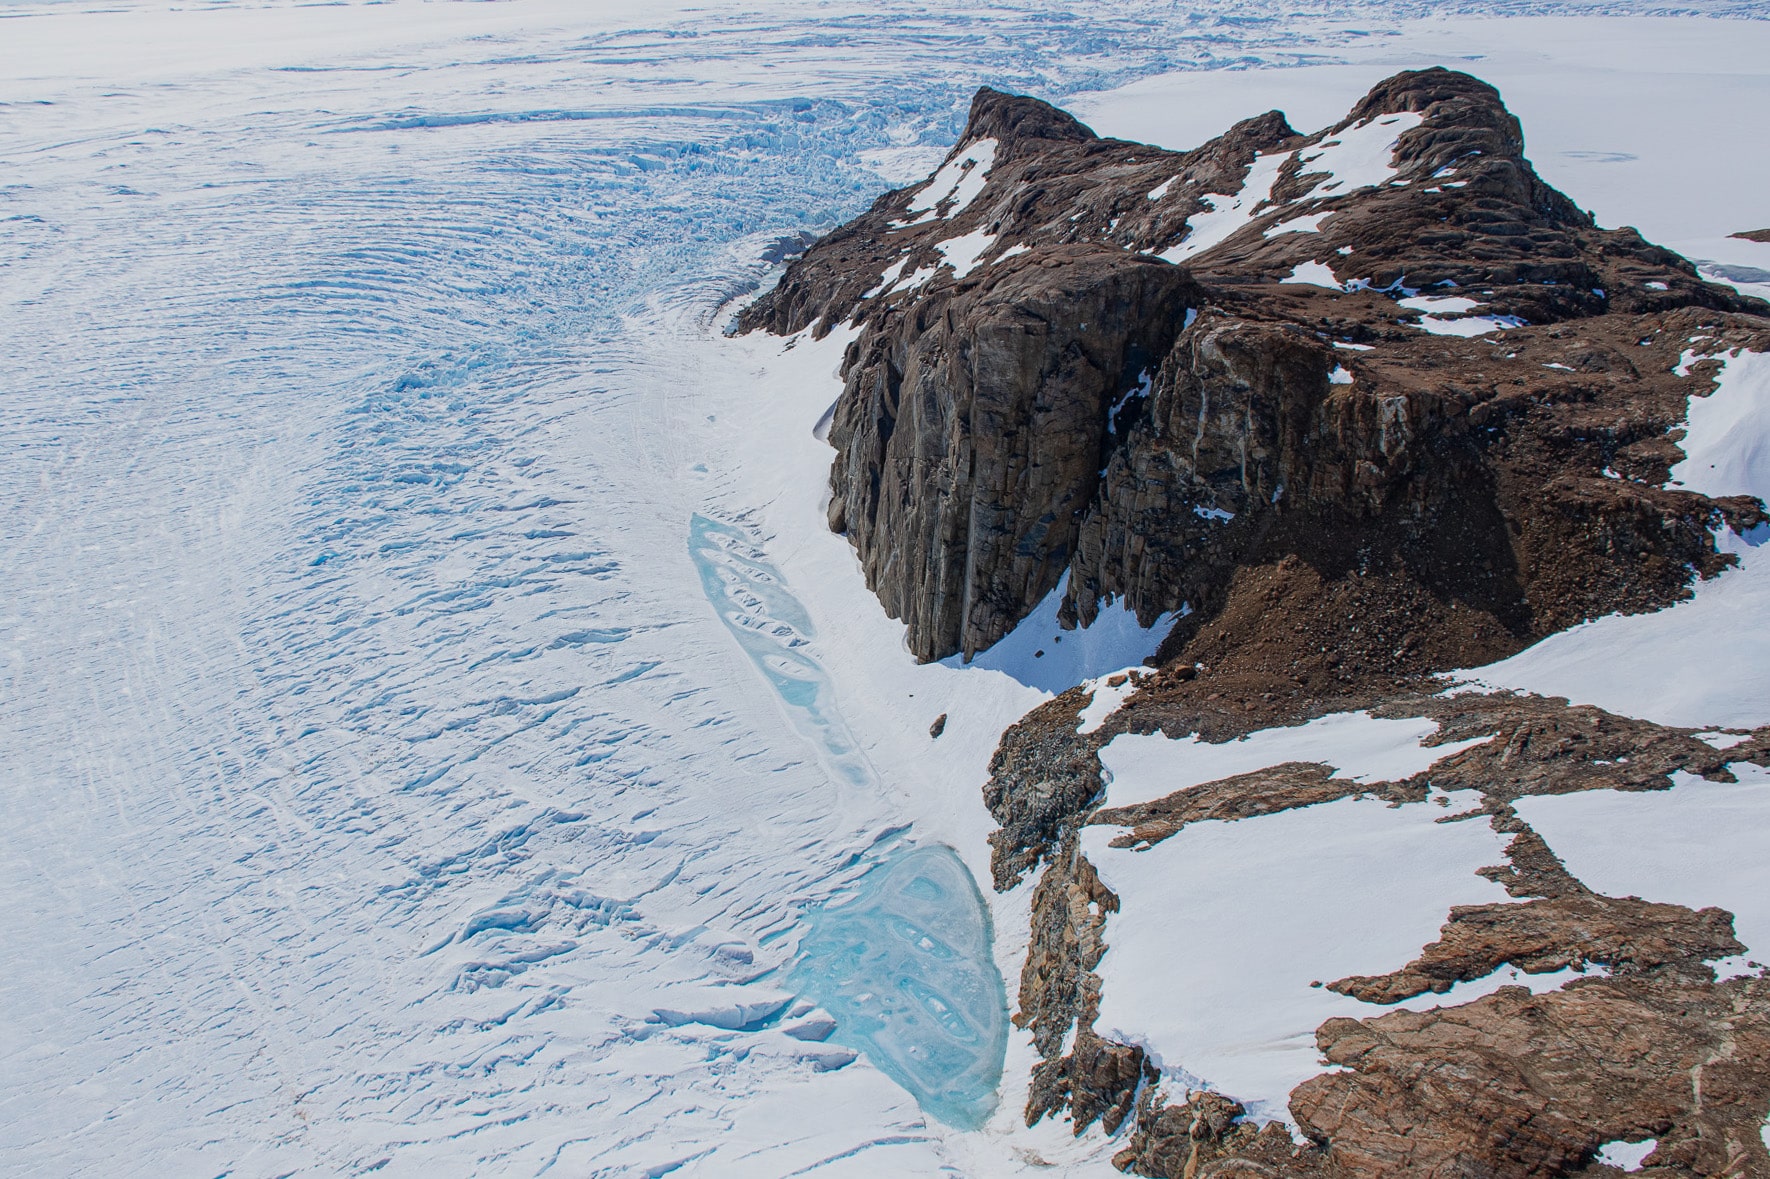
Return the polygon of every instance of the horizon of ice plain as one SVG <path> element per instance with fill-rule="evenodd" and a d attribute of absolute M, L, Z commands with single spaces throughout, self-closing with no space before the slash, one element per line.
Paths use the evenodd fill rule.
<path fill-rule="evenodd" d="M 1456 15 L 1530 14 L 1529 22 L 1422 23 L 1448 6 L 1051 5 L 941 7 L 781 4 L 717 11 L 635 4 L 106 5 L 0 2 L 0 488 L 6 560 L 0 567 L 0 797 L 13 848 L 0 862 L 10 969 L 0 986 L 0 1168 L 20 1174 L 240 1174 L 1015 1173 L 1016 1035 L 995 1105 L 968 1088 L 949 1100 L 917 1081 L 915 1034 L 847 1034 L 841 986 L 818 1008 L 796 964 L 802 940 L 871 916 L 892 927 L 894 894 L 934 895 L 893 873 L 919 855 L 973 939 L 992 922 L 945 872 L 982 862 L 980 803 L 929 799 L 866 763 L 890 703 L 829 687 L 845 654 L 784 618 L 816 587 L 766 586 L 770 537 L 746 528 L 746 471 L 769 456 L 731 452 L 721 418 L 743 404 L 700 397 L 676 350 L 716 332 L 719 309 L 770 272 L 761 255 L 774 237 L 829 228 L 939 162 L 980 83 L 1067 101 L 1109 133 L 1198 138 L 1337 78 L 1299 127 L 1343 112 L 1348 86 L 1429 58 L 1494 76 L 1513 105 L 1587 112 L 1657 52 L 1684 64 L 1652 76 L 1688 89 L 1763 42 L 1714 36 L 1667 48 L 1663 25 L 1610 19 L 1646 5 L 1462 5 Z M 1635 130 L 1561 118 L 1537 164 L 1609 223 L 1629 218 Z M 944 984 L 989 1008 L 948 1021 L 946 1038 L 984 1045 L 959 1070 L 988 1084 L 1001 1010 L 984 968 Z M 1636 56 L 1610 70 L 1544 38 L 1575 17 Z M 1696 195 L 1684 237 L 1707 240 L 1743 227 L 1713 193 Z M 885 954 L 888 981 L 921 985 L 936 975 Z M 690 530 L 696 518 L 728 530 L 722 559 Z M 989 899 L 1009 941 L 1013 898 Z M 1013 946 L 996 947 L 994 969 L 1015 978 Z M 1757 4 L 1679 8 L 1748 17 Z"/>

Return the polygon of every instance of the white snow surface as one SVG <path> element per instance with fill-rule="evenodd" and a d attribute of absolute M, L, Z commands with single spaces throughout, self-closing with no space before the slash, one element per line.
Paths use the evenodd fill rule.
<path fill-rule="evenodd" d="M 1381 974 L 1404 966 L 1435 938 L 1452 905 L 1505 902 L 1505 890 L 1475 871 L 1502 861 L 1506 840 L 1481 816 L 1447 823 L 1437 820 L 1465 809 L 1474 798 L 1451 798 L 1449 808 L 1426 802 L 1393 807 L 1378 800 L 1353 798 L 1232 822 L 1200 821 L 1148 849 L 1128 850 L 1108 846 L 1122 829 L 1102 825 L 1084 828 L 1081 848 L 1122 903 L 1106 929 L 1107 950 L 1098 967 L 1104 992 L 1096 1029 L 1107 1038 L 1144 1045 L 1171 1084 L 1217 1089 L 1244 1103 L 1257 1120 L 1288 1119 L 1289 1090 L 1323 1069 L 1313 1035 L 1323 1020 L 1339 1016 L 1370 1017 L 1388 1010 L 1315 986 L 1355 974 Z M 1460 1000 L 1425 995 L 1405 1005 L 1422 1008 Z"/>
<path fill-rule="evenodd" d="M 1398 300 L 1398 305 L 1411 309 L 1431 313 L 1459 313 L 1471 310 L 1479 305 L 1476 300 L 1460 296 L 1416 296 Z"/>
<path fill-rule="evenodd" d="M 1524 326 L 1524 321 L 1514 316 L 1466 316 L 1447 318 L 1431 315 L 1422 315 L 1417 326 L 1430 334 L 1468 338 Z"/>
<path fill-rule="evenodd" d="M 996 235 L 980 229 L 968 234 L 936 243 L 935 247 L 942 255 L 946 264 L 954 270 L 956 278 L 963 278 L 982 264 L 982 257 L 996 243 Z"/>
<path fill-rule="evenodd" d="M 1752 960 L 1770 961 L 1770 831 L 1770 771 L 1746 762 L 1733 764 L 1738 783 L 1714 783 L 1680 772 L 1671 790 L 1642 792 L 1604 790 L 1518 799 L 1515 808 L 1582 882 L 1598 892 L 1700 908 L 1717 905 L 1734 913 L 1736 934 Z"/>
<path fill-rule="evenodd" d="M 885 267 L 880 276 L 879 283 L 862 294 L 861 298 L 872 298 L 884 293 L 895 285 L 910 260 L 906 257 L 902 257 Z"/>
<path fill-rule="evenodd" d="M 1361 782 L 1400 781 L 1428 769 L 1436 762 L 1489 739 L 1483 737 L 1428 746 L 1422 742 L 1438 733 L 1438 723 L 1427 718 L 1377 719 L 1365 711 L 1327 715 L 1302 725 L 1260 730 L 1234 741 L 1212 744 L 1191 736 L 1177 741 L 1162 735 L 1121 734 L 1100 750 L 1100 759 L 1109 777 L 1103 806 L 1120 807 L 1147 802 L 1212 781 L 1291 762 L 1323 763 L 1336 768 L 1333 776 Z"/>
<path fill-rule="evenodd" d="M 1298 153 L 1302 175 L 1326 174 L 1297 200 L 1340 196 L 1389 182 L 1396 175 L 1394 152 L 1401 135 L 1423 123 L 1423 115 L 1415 111 L 1379 115 L 1348 127 Z"/>
<path fill-rule="evenodd" d="M 1647 1156 L 1656 1150 L 1658 1140 L 1650 1138 L 1637 1142 L 1618 1140 L 1604 1144 L 1598 1153 L 1597 1162 L 1631 1173 L 1642 1169 Z"/>
<path fill-rule="evenodd" d="M 935 214 L 948 219 L 962 212 L 982 191 L 986 184 L 998 144 L 994 138 L 984 138 L 969 144 L 938 170 L 933 179 L 913 196 L 908 206 L 908 212 L 920 214 Z M 944 213 L 939 213 L 939 207 L 951 201 Z"/>
<path fill-rule="evenodd" d="M 1057 617 L 1067 589 L 1068 574 L 1013 631 L 974 658 L 968 666 L 958 654 L 941 662 L 951 668 L 969 667 L 999 673 L 1036 690 L 1055 695 L 1086 680 L 1102 677 L 1128 667 L 1141 667 L 1144 659 L 1153 656 L 1175 621 L 1175 615 L 1163 615 L 1145 629 L 1122 601 L 1103 603 L 1092 625 L 1072 630 L 1063 629 Z"/>
<path fill-rule="evenodd" d="M 1184 262 L 1223 242 L 1254 220 L 1260 206 L 1268 200 L 1280 170 L 1290 158 L 1290 152 L 1256 156 L 1249 168 L 1241 189 L 1235 194 L 1207 194 L 1202 197 L 1208 208 L 1189 217 L 1187 233 L 1179 243 L 1155 255 L 1174 264 Z"/>
<path fill-rule="evenodd" d="M 1292 232 L 1318 232 L 1322 222 L 1333 215 L 1334 210 L 1330 210 L 1314 213 L 1288 219 L 1266 230 L 1262 236 L 1269 238 Z"/>
<path fill-rule="evenodd" d="M 1770 562 L 1764 546 L 1770 526 L 1743 537 L 1724 530 L 1718 537 L 1718 547 L 1739 557 L 1740 565 L 1694 587 L 1694 598 L 1653 614 L 1604 617 L 1547 638 L 1509 659 L 1461 674 L 1467 682 L 1561 696 L 1623 714 L 1676 725 L 1750 728 L 1770 722 L 1770 594 Z M 1770 495 L 1770 354 L 1743 352 L 1725 357 L 1712 393 L 1701 395 L 1708 382 L 1693 375 L 1684 460 L 1672 468 L 1673 484 L 1712 495 Z"/>
<path fill-rule="evenodd" d="M 1139 687 L 1138 679 L 1145 670 L 1141 664 L 1084 682 L 1080 685 L 1091 692 L 1090 700 L 1078 716 L 1077 732 L 1083 734 L 1095 732 Z M 1110 681 L 1123 676 L 1122 682 L 1115 685 Z"/>
<path fill-rule="evenodd" d="M 1295 265 L 1289 275 L 1279 281 L 1288 284 L 1314 285 L 1337 291 L 1342 290 L 1343 286 L 1327 264 L 1317 261 L 1307 261 Z"/>

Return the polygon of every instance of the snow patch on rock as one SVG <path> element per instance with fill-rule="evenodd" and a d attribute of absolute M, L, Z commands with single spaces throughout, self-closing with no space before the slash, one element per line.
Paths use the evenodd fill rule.
<path fill-rule="evenodd" d="M 1354 191 L 1387 183 L 1395 177 L 1394 152 L 1401 135 L 1423 123 L 1423 116 L 1415 111 L 1377 116 L 1332 135 L 1314 147 L 1303 149 L 1299 156 L 1303 174 L 1326 173 L 1301 199 L 1346 195 Z"/>
<path fill-rule="evenodd" d="M 1643 1169 L 1645 1158 L 1657 1148 L 1657 1139 L 1650 1138 L 1639 1142 L 1630 1142 L 1619 1140 L 1606 1143 L 1598 1152 L 1597 1162 L 1631 1173 Z"/>
<path fill-rule="evenodd" d="M 985 138 L 971 144 L 940 168 L 932 180 L 911 198 L 907 212 L 920 215 L 915 221 L 900 223 L 906 225 L 919 223 L 939 216 L 948 219 L 960 213 L 974 201 L 986 184 L 998 144 L 994 138 Z M 938 214 L 939 207 L 950 202 L 950 206 L 944 214 Z"/>
<path fill-rule="evenodd" d="M 1174 264 L 1186 261 L 1223 242 L 1253 220 L 1259 207 L 1269 200 L 1272 188 L 1282 167 L 1290 158 L 1290 153 L 1257 156 L 1250 166 L 1242 188 L 1236 195 L 1207 194 L 1203 198 L 1209 208 L 1190 217 L 1186 236 L 1177 244 L 1155 255 Z"/>
<path fill-rule="evenodd" d="M 953 269 L 957 278 L 963 278 L 982 264 L 982 258 L 996 242 L 996 235 L 981 229 L 960 237 L 936 243 L 935 247 L 942 255 L 946 264 Z"/>
<path fill-rule="evenodd" d="M 1279 281 L 1285 284 L 1314 285 L 1337 291 L 1344 289 L 1329 266 L 1318 261 L 1308 261 L 1296 264 L 1288 276 Z"/>
<path fill-rule="evenodd" d="M 1403 780 L 1428 769 L 1437 761 L 1487 740 L 1487 736 L 1432 746 L 1423 743 L 1439 731 L 1437 722 L 1427 718 L 1386 719 L 1373 717 L 1366 711 L 1323 716 L 1304 725 L 1260 730 L 1238 740 L 1213 745 L 1191 736 L 1177 741 L 1162 735 L 1123 734 L 1101 749 L 1099 758 L 1110 779 L 1103 806 L 1122 807 L 1151 801 L 1216 780 L 1290 762 L 1324 763 L 1335 768 L 1335 777 L 1367 782 Z"/>

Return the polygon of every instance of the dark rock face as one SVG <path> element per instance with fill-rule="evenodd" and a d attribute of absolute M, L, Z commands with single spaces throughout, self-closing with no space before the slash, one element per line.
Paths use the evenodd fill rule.
<path fill-rule="evenodd" d="M 849 354 L 847 383 L 829 433 L 839 456 L 832 474 L 831 528 L 848 533 L 860 554 L 868 583 L 892 615 L 907 621 L 912 649 L 923 660 L 984 648 L 1004 634 L 1055 584 L 1072 556 L 1078 518 L 1094 495 L 1107 444 L 1109 410 L 1144 370 L 1168 349 L 1197 290 L 1186 272 L 1158 261 L 1087 243 L 1032 251 L 1001 264 L 989 285 L 933 292 L 909 313 L 862 337 Z"/>
<path fill-rule="evenodd" d="M 1236 569 L 1298 557 L 1333 580 L 1353 565 L 1391 579 L 1427 613 L 1466 610 L 1458 627 L 1485 629 L 1494 656 L 1596 613 L 1659 608 L 1724 564 L 1707 533 L 1718 513 L 1756 511 L 1662 488 L 1690 382 L 1671 373 L 1686 335 L 1727 325 L 1760 304 L 1703 282 L 1689 263 L 1625 230 L 1605 231 L 1530 169 L 1518 124 L 1485 83 L 1440 69 L 1400 74 L 1375 88 L 1339 126 L 1307 140 L 1270 112 L 1186 154 L 1101 138 L 1037 100 L 980 91 L 962 141 L 930 184 L 884 195 L 867 214 L 815 244 L 740 323 L 779 332 L 858 326 L 832 431 L 831 526 L 850 535 L 873 588 L 923 660 L 986 649 L 1069 574 L 1065 618 L 1091 622 L 1102 599 L 1121 598 L 1146 621 L 1190 605 L 1192 633 L 1223 611 Z M 1527 324 L 1464 339 L 1421 330 L 1421 310 L 1397 301 L 1416 292 L 1464 299 L 1473 310 Z M 1346 174 L 1344 143 L 1394 139 L 1389 172 Z M 1417 664 L 1444 666 L 1440 652 L 1420 649 Z"/>

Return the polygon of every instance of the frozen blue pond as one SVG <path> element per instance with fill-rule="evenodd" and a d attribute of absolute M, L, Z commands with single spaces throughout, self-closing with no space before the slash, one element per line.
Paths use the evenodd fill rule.
<path fill-rule="evenodd" d="M 890 851 L 863 879 L 856 894 L 825 906 L 811 914 L 790 981 L 837 1019 L 834 1040 L 859 1050 L 910 1093 L 925 1110 L 952 1126 L 975 1129 L 994 1110 L 1004 1057 L 1008 1022 L 1004 987 L 993 957 L 989 913 L 968 870 L 951 848 L 939 844 Z M 852 787 L 877 787 L 876 777 L 840 714 L 829 678 L 812 653 L 815 632 L 806 611 L 758 545 L 743 529 L 696 514 L 691 520 L 689 545 L 707 597 L 732 635 L 836 776 Z"/>
<path fill-rule="evenodd" d="M 792 980 L 837 1019 L 836 1040 L 862 1051 L 881 1069 L 916 1096 L 923 1108 L 951 1126 L 978 1128 L 996 1108 L 1008 1027 L 1004 987 L 991 955 L 992 930 L 988 912 L 968 870 L 949 847 L 934 845 L 905 848 L 885 860 L 861 881 L 856 896 L 813 911 Z"/>
<path fill-rule="evenodd" d="M 695 514 L 690 521 L 689 546 L 704 592 L 723 623 L 786 708 L 796 728 L 814 745 L 834 776 L 853 787 L 872 787 L 877 777 L 836 706 L 829 676 L 808 649 L 816 633 L 806 612 L 755 542 L 742 529 Z"/>

